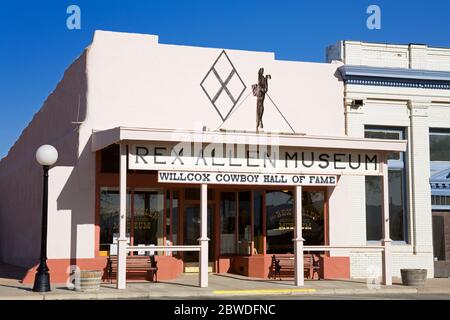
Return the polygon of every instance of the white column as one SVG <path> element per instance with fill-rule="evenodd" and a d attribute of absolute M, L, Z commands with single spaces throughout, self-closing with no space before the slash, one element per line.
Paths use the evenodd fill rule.
<path fill-rule="evenodd" d="M 201 247 L 199 255 L 199 286 L 203 288 L 204 287 L 208 287 L 208 243 L 209 239 L 207 236 L 207 201 L 207 184 L 201 184 L 201 206 L 200 229 L 200 237 L 198 240 Z"/>
<path fill-rule="evenodd" d="M 293 238 L 294 246 L 295 270 L 295 286 L 304 286 L 304 272 L 303 249 L 303 244 L 304 240 L 302 236 L 302 186 L 296 186 L 294 194 L 295 198 L 294 205 L 295 205 L 294 228 L 294 240 Z"/>
<path fill-rule="evenodd" d="M 430 175 L 429 126 L 430 128 L 429 109 L 431 106 L 431 101 L 415 101 L 409 101 L 410 115 L 409 150 L 410 156 L 409 169 L 410 175 L 410 207 L 412 227 L 409 228 L 411 233 L 409 239 L 413 247 L 414 253 L 423 256 L 422 263 L 423 267 L 428 266 L 429 274 L 432 275 L 433 262 L 433 258 L 432 254 L 433 250 L 431 204 L 431 190 L 429 182 Z"/>
<path fill-rule="evenodd" d="M 346 212 L 348 221 L 351 221 L 351 232 L 347 233 L 346 241 L 340 243 L 344 245 L 350 243 L 362 245 L 366 245 L 367 241 L 366 234 L 366 217 L 365 213 L 366 209 L 364 200 L 365 198 L 365 177 L 356 175 L 345 175 L 340 178 L 338 187 L 337 185 L 335 192 L 329 193 L 332 199 L 330 199 L 330 211 L 333 212 L 333 198 L 338 199 L 336 196 L 340 189 L 351 190 L 351 194 L 346 194 Z M 367 98 L 358 92 L 353 92 L 352 85 L 348 85 L 350 91 L 346 93 L 345 106 L 346 104 L 346 132 L 347 136 L 364 138 L 365 134 L 365 123 L 369 116 L 365 113 L 372 108 Z M 330 218 L 329 222 L 330 230 L 330 236 L 333 240 L 333 244 L 337 245 L 336 238 L 334 235 L 334 230 L 337 225 L 341 225 L 342 219 L 339 215 L 333 214 Z M 349 256 L 351 259 L 361 257 L 362 253 L 354 253 L 339 251 L 339 254 Z M 352 103 L 354 99 L 362 99 L 364 103 L 363 107 L 353 107 Z M 336 250 L 329 253 L 335 254 Z M 357 276 L 359 271 L 355 271 Z"/>
<path fill-rule="evenodd" d="M 383 271 L 382 280 L 383 284 L 388 286 L 392 285 L 392 262 L 391 241 L 390 237 L 389 200 L 388 175 L 388 170 L 387 159 L 386 155 L 383 155 L 382 164 L 381 162 L 382 170 L 382 192 L 383 196 L 382 213 L 382 225 L 383 237 L 382 244 L 384 247 L 382 254 L 382 273 Z"/>
<path fill-rule="evenodd" d="M 126 248 L 127 248 L 126 225 L 126 191 L 127 159 L 127 145 L 121 142 L 120 147 L 120 200 L 119 223 L 118 255 L 117 283 L 117 289 L 126 289 L 126 259 L 127 253 Z"/>

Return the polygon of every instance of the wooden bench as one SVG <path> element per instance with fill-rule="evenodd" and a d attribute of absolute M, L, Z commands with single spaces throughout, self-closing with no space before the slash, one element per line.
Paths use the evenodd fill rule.
<path fill-rule="evenodd" d="M 150 277 L 151 281 L 157 282 L 157 270 L 158 272 L 157 262 L 154 255 L 149 256 L 126 256 L 126 272 L 150 272 Z M 117 274 L 118 262 L 117 255 L 112 255 L 114 256 L 109 256 L 107 268 L 108 268 L 108 273 L 110 281 L 112 282 L 112 275 Z"/>
<path fill-rule="evenodd" d="M 272 258 L 271 269 L 270 274 L 275 280 L 278 274 L 280 281 L 282 277 L 294 277 L 295 269 L 295 260 L 293 255 L 273 255 Z M 320 266 L 315 263 L 314 256 L 311 254 L 303 254 L 304 269 L 305 275 L 307 279 L 314 279 L 314 275 L 316 272 L 320 281 L 319 269 L 320 271 Z"/>

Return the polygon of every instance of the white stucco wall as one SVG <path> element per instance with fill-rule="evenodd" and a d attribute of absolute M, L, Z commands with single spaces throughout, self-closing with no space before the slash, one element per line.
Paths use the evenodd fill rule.
<path fill-rule="evenodd" d="M 210 130 L 225 129 L 255 131 L 256 98 L 250 94 L 252 84 L 257 83 L 257 75 L 260 67 L 265 67 L 265 73 L 273 76 L 269 83 L 269 95 L 297 132 L 311 135 L 338 136 L 344 135 L 345 127 L 343 101 L 343 82 L 339 79 L 337 68 L 342 64 L 329 64 L 283 61 L 276 60 L 273 53 L 232 50 L 226 50 L 231 61 L 247 87 L 237 105 L 237 109 L 224 124 L 199 85 L 223 49 L 193 47 L 158 44 L 158 36 L 97 31 L 88 52 L 87 64 L 88 76 L 88 104 L 86 120 L 80 127 L 80 147 L 88 142 L 93 129 L 102 130 L 119 126 L 176 129 L 201 129 L 204 125 Z M 264 131 L 292 132 L 270 101 L 266 97 L 264 119 Z M 347 243 L 345 228 L 334 233 L 333 240 L 340 243 Z M 336 207 L 344 201 L 336 199 Z M 346 191 L 339 191 L 343 196 Z"/>
<path fill-rule="evenodd" d="M 152 128 L 189 129 L 198 128 L 199 123 L 214 131 L 223 123 L 199 85 L 223 49 L 218 49 L 158 44 L 156 36 L 126 34 L 97 31 L 88 57 L 89 91 L 88 97 L 89 109 L 85 125 L 99 130 L 120 126 L 128 126 Z M 282 61 L 275 60 L 273 53 L 230 50 L 225 50 L 247 87 L 238 103 L 239 108 L 221 128 L 255 130 L 256 98 L 250 95 L 251 85 L 257 82 L 257 75 L 260 67 L 265 67 L 265 74 L 271 74 L 272 78 L 269 82 L 269 94 L 297 132 L 315 135 L 326 135 L 335 136 L 344 134 L 343 107 L 343 83 L 335 76 L 339 64 L 328 64 Z M 264 119 L 265 131 L 292 132 L 266 97 Z"/>

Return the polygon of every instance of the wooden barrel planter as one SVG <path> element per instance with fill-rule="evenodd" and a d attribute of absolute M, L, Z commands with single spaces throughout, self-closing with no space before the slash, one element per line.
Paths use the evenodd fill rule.
<path fill-rule="evenodd" d="M 79 286 L 78 290 L 87 292 L 94 291 L 98 291 L 100 287 L 101 280 L 103 275 L 103 271 L 99 270 L 81 270 L 80 273 L 80 277 Z"/>
<path fill-rule="evenodd" d="M 424 286 L 427 278 L 427 270 L 425 269 L 401 269 L 401 276 L 403 285 L 410 286 Z"/>

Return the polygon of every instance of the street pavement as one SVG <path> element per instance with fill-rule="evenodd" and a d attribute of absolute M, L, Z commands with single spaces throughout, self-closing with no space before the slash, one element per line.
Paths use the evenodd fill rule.
<path fill-rule="evenodd" d="M 78 300 L 101 299 L 219 299 L 231 300 L 236 299 L 281 299 L 285 300 L 338 299 L 358 299 L 362 300 L 373 299 L 430 299 L 435 300 L 450 299 L 450 278 L 440 279 L 428 279 L 425 287 L 409 287 L 401 285 L 400 279 L 394 279 L 394 285 L 388 287 L 375 284 L 367 284 L 367 280 L 335 280 L 305 281 L 305 287 L 296 287 L 292 280 L 264 280 L 229 274 L 209 274 L 209 288 L 198 288 L 198 274 L 184 274 L 173 281 L 164 281 L 156 283 L 144 282 L 127 283 L 127 288 L 123 290 L 117 290 L 114 283 L 103 283 L 99 291 L 95 292 L 82 292 L 67 288 L 64 284 L 52 286 L 52 291 L 44 294 L 33 292 L 30 285 L 24 285 L 15 277 L 2 277 L 2 265 L 0 265 L 0 300 Z"/>
<path fill-rule="evenodd" d="M 278 295 L 252 296 L 244 296 L 239 299 L 246 300 L 313 300 L 450 300 L 450 294 L 390 294 L 384 295 L 380 294 L 376 295 L 362 294 L 356 295 L 290 295 L 286 295 L 282 296 Z M 236 297 L 227 297 L 229 298 L 222 297 L 221 300 L 232 300 Z"/>

